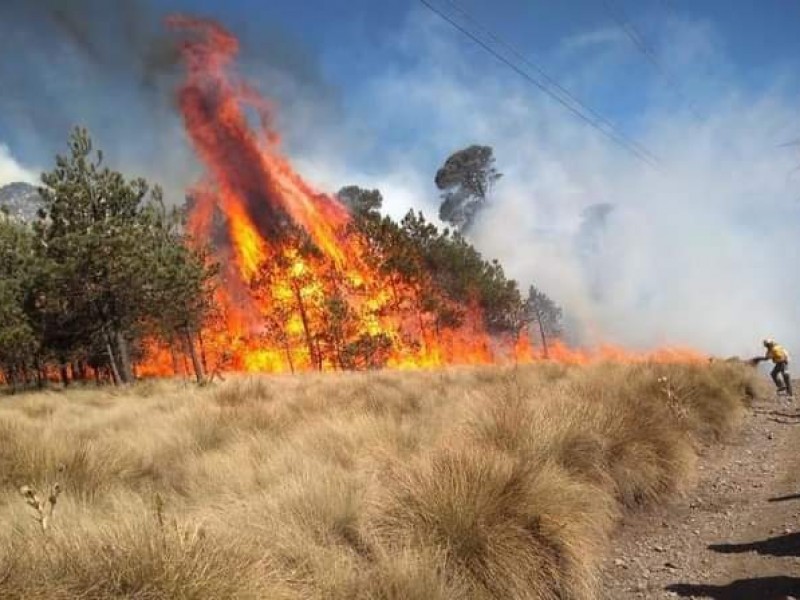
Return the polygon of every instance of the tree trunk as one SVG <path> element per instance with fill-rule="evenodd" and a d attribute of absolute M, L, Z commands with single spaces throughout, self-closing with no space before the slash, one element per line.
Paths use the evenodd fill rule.
<path fill-rule="evenodd" d="M 305 306 L 303 302 L 300 289 L 296 285 L 292 285 L 298 308 L 300 314 L 304 332 L 306 344 L 309 352 L 309 359 L 312 365 L 312 366 L 319 362 L 317 358 L 311 333 Z"/>
<path fill-rule="evenodd" d="M 186 349 L 182 354 L 183 363 L 182 378 L 184 382 L 188 379 L 189 369 L 189 368 L 186 356 Z"/>
<path fill-rule="evenodd" d="M 176 377 L 180 375 L 181 369 L 179 360 L 178 355 L 175 348 L 175 341 L 172 336 L 169 341 L 169 344 L 173 370 Z"/>
<path fill-rule="evenodd" d="M 60 376 L 64 387 L 68 387 L 70 383 L 69 375 L 68 371 L 67 364 L 62 362 L 59 367 L 60 371 Z"/>
<path fill-rule="evenodd" d="M 109 362 L 109 367 L 111 371 L 112 379 L 114 385 L 116 386 L 120 385 L 121 381 L 119 370 L 117 366 L 116 358 L 111 345 L 110 338 L 107 338 L 106 345 L 106 351 L 108 356 Z"/>
<path fill-rule="evenodd" d="M 38 354 L 33 360 L 33 368 L 36 369 L 36 387 L 40 389 L 44 388 L 44 377 L 42 374 L 42 364 L 40 360 Z"/>
<path fill-rule="evenodd" d="M 128 343 L 121 331 L 116 331 L 115 335 L 119 361 L 119 373 L 121 381 L 125 384 L 133 383 L 134 379 L 130 356 L 128 345 Z"/>
<path fill-rule="evenodd" d="M 3 374 L 7 384 L 11 387 L 11 395 L 16 394 L 17 390 L 16 375 L 15 377 L 14 368 L 10 366 L 5 370 L 4 374 Z"/>
<path fill-rule="evenodd" d="M 291 347 L 287 339 L 284 342 L 284 348 L 288 364 L 289 364 L 291 373 L 295 375 L 295 369 L 291 353 Z"/>
<path fill-rule="evenodd" d="M 286 359 L 289 363 L 289 369 L 294 376 L 294 360 L 292 360 L 292 347 L 290 346 L 288 341 L 283 343 L 283 348 L 286 353 Z"/>
<path fill-rule="evenodd" d="M 71 367 L 73 376 L 73 378 L 82 382 L 85 382 L 87 378 L 87 374 L 85 364 L 82 360 L 77 360 L 72 363 Z"/>
<path fill-rule="evenodd" d="M 537 319 L 538 324 L 541 338 L 542 342 L 544 358 L 547 359 L 549 358 L 549 354 L 548 350 L 547 339 L 541 319 Z"/>
<path fill-rule="evenodd" d="M 393 297 L 395 310 L 399 311 L 400 307 L 400 297 L 399 293 L 397 289 L 397 283 L 394 276 L 390 276 L 389 279 Z"/>
<path fill-rule="evenodd" d="M 188 329 L 185 333 L 185 341 L 187 349 L 191 359 L 196 378 L 198 384 L 203 384 L 205 381 L 205 375 L 201 361 L 196 350 L 193 338 Z"/>
<path fill-rule="evenodd" d="M 198 331 L 197 335 L 200 351 L 200 356 L 204 373 L 208 373 L 208 366 L 205 349 L 204 341 L 202 335 L 202 331 Z"/>
<path fill-rule="evenodd" d="M 46 373 L 44 372 L 44 368 L 38 355 L 37 355 L 35 359 L 35 363 L 37 384 L 38 389 L 43 389 L 45 385 L 46 377 Z"/>

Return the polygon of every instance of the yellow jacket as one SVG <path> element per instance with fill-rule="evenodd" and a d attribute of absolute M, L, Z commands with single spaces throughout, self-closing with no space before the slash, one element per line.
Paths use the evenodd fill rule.
<path fill-rule="evenodd" d="M 786 362 L 789 358 L 788 352 L 781 346 L 776 344 L 769 348 L 768 349 L 766 355 L 766 359 L 771 359 L 775 363 Z"/>

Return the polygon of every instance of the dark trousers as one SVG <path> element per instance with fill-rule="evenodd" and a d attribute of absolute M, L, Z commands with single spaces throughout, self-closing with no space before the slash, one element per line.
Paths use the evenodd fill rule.
<path fill-rule="evenodd" d="M 788 371 L 788 361 L 783 361 L 775 364 L 775 365 L 771 372 L 771 376 L 775 384 L 779 391 L 785 389 L 789 395 L 792 395 L 791 377 Z"/>

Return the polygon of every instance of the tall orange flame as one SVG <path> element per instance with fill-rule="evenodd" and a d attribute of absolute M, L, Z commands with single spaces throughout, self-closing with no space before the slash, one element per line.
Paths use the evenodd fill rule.
<path fill-rule="evenodd" d="M 193 201 L 188 228 L 196 239 L 212 240 L 223 269 L 224 287 L 215 294 L 219 310 L 201 335 L 203 355 L 216 366 L 231 370 L 271 372 L 380 366 L 401 367 L 433 367 L 448 364 L 487 364 L 513 360 L 526 363 L 541 357 L 525 337 L 497 340 L 488 334 L 480 310 L 469 303 L 461 307 L 467 318 L 456 328 L 439 328 L 420 305 L 414 286 L 404 286 L 371 268 L 357 237 L 345 234 L 351 215 L 336 198 L 316 191 L 296 173 L 279 149 L 280 138 L 273 125 L 273 106 L 233 73 L 232 65 L 239 48 L 236 38 L 214 21 L 178 16 L 168 19 L 169 26 L 185 35 L 181 50 L 188 74 L 177 95 L 189 139 L 206 169 L 206 176 L 191 192 Z M 575 364 L 601 358 L 636 360 L 636 356 L 611 347 L 587 354 L 556 343 L 550 350 L 551 357 Z M 175 370 L 168 351 L 153 349 L 141 372 L 158 375 Z M 679 351 L 650 357 L 665 360 L 700 359 L 699 355 Z M 308 253 L 302 250 L 306 237 L 317 251 Z M 248 111 L 257 117 L 258 127 L 250 126 Z"/>

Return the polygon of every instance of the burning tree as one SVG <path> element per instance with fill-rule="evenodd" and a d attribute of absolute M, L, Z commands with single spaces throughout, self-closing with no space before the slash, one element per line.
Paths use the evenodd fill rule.
<path fill-rule="evenodd" d="M 491 363 L 507 359 L 533 359 L 528 336 L 521 335 L 528 321 L 536 320 L 546 353 L 570 362 L 584 362 L 592 356 L 552 342 L 559 332 L 560 309 L 533 287 L 526 304 L 497 261 L 486 261 L 458 231 L 470 223 L 497 177 L 490 148 L 475 146 L 453 154 L 435 176 L 445 194 L 447 217 L 457 228 L 440 230 L 420 213 L 410 212 L 398 223 L 382 213 L 381 191 L 347 186 L 335 196 L 317 192 L 296 173 L 280 150 L 271 104 L 230 72 L 239 45 L 234 37 L 214 22 L 178 17 L 169 24 L 184 35 L 182 54 L 188 74 L 177 95 L 189 138 L 207 172 L 190 192 L 186 211 L 165 209 L 160 188 L 108 168 L 85 130 L 76 129 L 70 138 L 68 156 L 57 156 L 55 168 L 42 176 L 43 213 L 33 228 L 0 219 L 0 379 L 13 383 L 59 376 L 66 382 L 93 374 L 126 384 L 137 375 L 170 375 L 181 371 L 180 360 L 201 382 L 225 369 L 263 372 Z M 661 359 L 697 358 L 692 354 L 666 352 Z M 603 355 L 631 359 L 631 355 L 610 347 Z M 259 127 L 252 127 L 247 114 L 256 114 Z"/>
<path fill-rule="evenodd" d="M 460 235 L 440 231 L 420 215 L 411 213 L 399 224 L 380 214 L 381 192 L 348 186 L 335 197 L 316 191 L 297 174 L 279 150 L 280 137 L 273 127 L 273 108 L 251 86 L 232 75 L 230 69 L 239 47 L 236 39 L 216 23 L 177 16 L 169 24 L 184 35 L 182 52 L 188 75 L 177 96 L 191 142 L 208 171 L 195 190 L 189 225 L 195 239 L 214 239 L 225 285 L 215 296 L 227 318 L 207 326 L 210 354 L 218 355 L 225 348 L 235 347 L 234 367 L 249 370 L 346 369 L 408 364 L 413 365 L 459 362 L 491 362 L 510 349 L 499 350 L 493 337 L 518 326 L 502 315 L 523 305 L 515 283 L 506 279 L 498 263 L 487 263 Z M 252 128 L 247 116 L 249 110 L 258 116 L 259 129 Z"/>

